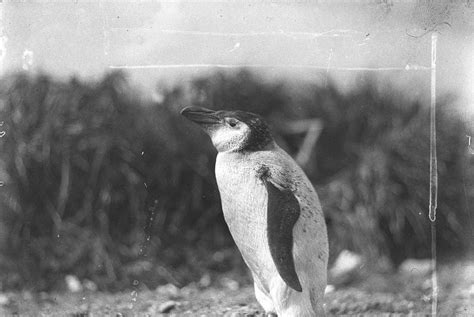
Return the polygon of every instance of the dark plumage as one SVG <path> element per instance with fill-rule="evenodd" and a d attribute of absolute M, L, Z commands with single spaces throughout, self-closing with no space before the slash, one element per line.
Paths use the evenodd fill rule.
<path fill-rule="evenodd" d="M 286 188 L 278 188 L 279 186 L 272 183 L 272 179 L 269 168 L 263 164 L 257 172 L 257 176 L 262 180 L 266 187 L 268 195 L 267 218 L 267 233 L 270 252 L 277 269 L 280 275 L 287 285 L 299 292 L 303 290 L 295 269 L 293 258 L 293 228 L 297 221 L 300 215 L 300 207 L 298 202 L 292 192 Z"/>
<path fill-rule="evenodd" d="M 249 126 L 251 130 L 251 134 L 250 134 L 248 139 L 242 144 L 241 151 L 254 151 L 261 150 L 268 146 L 273 140 L 270 129 L 264 119 L 258 115 L 253 113 L 241 111 L 217 111 L 215 115 L 221 118 L 232 117 L 237 119 L 243 122 Z"/>

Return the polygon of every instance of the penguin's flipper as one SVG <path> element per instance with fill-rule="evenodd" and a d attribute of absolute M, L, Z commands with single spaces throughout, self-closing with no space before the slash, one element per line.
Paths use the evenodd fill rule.
<path fill-rule="evenodd" d="M 267 216 L 267 235 L 271 255 L 278 271 L 280 275 L 287 285 L 298 292 L 302 292 L 302 288 L 298 277 L 295 268 L 292 250 L 293 246 L 293 228 L 299 217 L 300 213 L 300 208 L 299 203 L 291 190 L 283 188 L 277 184 L 274 184 L 272 178 L 267 172 L 266 178 L 263 178 L 268 193 Z"/>

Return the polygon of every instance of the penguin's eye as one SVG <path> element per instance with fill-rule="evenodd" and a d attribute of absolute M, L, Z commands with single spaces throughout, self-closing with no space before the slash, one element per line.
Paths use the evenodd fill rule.
<path fill-rule="evenodd" d="M 228 118 L 227 117 L 226 122 L 230 127 L 236 127 L 238 123 L 238 120 L 237 120 L 233 118 Z"/>

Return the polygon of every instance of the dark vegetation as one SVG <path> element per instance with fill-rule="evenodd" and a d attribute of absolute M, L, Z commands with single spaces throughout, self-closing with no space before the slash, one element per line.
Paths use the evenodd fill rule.
<path fill-rule="evenodd" d="M 270 122 L 279 143 L 291 154 L 295 154 L 304 135 L 289 135 L 283 128 L 288 121 L 310 118 L 322 118 L 324 128 L 305 170 L 317 188 L 326 213 L 333 257 L 342 249 L 351 249 L 373 259 L 385 256 L 395 265 L 408 257 L 429 257 L 430 222 L 427 215 L 429 191 L 429 108 L 423 103 L 408 103 L 401 91 L 380 90 L 376 77 L 366 77 L 365 84 L 348 93 L 342 93 L 331 83 L 323 87 L 305 82 L 297 89 L 285 83 L 267 83 L 249 72 L 221 73 L 196 79 L 189 85 L 165 90 L 160 104 L 144 100 L 121 73 L 110 73 L 98 82 L 92 83 L 72 79 L 68 82 L 58 81 L 46 75 L 11 74 L 0 82 L 0 115 L 6 135 L 0 139 L 1 177 L 5 184 L 0 189 L 0 288 L 61 289 L 66 273 L 94 281 L 102 289 L 116 290 L 130 287 L 136 278 L 151 287 L 165 282 L 181 286 L 198 279 L 206 272 L 224 272 L 238 267 L 245 272 L 222 217 L 213 171 L 215 153 L 205 135 L 178 114 L 180 107 L 190 104 L 216 108 L 247 110 L 261 114 Z M 467 249 L 472 237 L 468 207 L 474 195 L 473 160 L 467 149 L 466 135 L 471 135 L 465 120 L 454 111 L 455 99 L 444 96 L 438 103 L 438 134 L 439 194 L 437 228 L 439 253 L 460 252 Z"/>

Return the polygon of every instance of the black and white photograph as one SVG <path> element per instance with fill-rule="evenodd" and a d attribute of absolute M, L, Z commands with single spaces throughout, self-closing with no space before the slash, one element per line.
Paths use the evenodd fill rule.
<path fill-rule="evenodd" d="M 128 317 L 133 316 L 315 317 L 329 316 L 474 316 L 474 3 L 469 0 L 166 0 L 0 0 L 0 316 Z"/>

